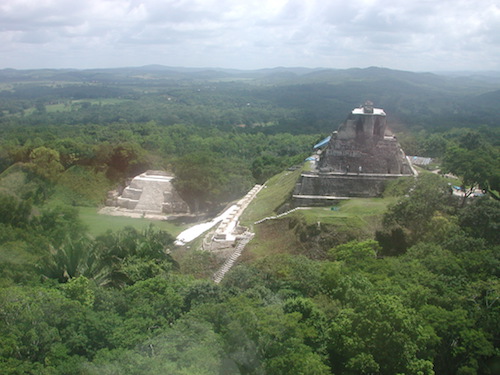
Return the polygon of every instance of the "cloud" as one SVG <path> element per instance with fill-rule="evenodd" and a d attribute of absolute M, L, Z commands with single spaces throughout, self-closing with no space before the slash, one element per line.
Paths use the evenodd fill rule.
<path fill-rule="evenodd" d="M 6 0 L 0 4 L 0 60 L 3 67 L 63 67 L 78 67 L 140 65 L 155 63 L 170 65 L 199 66 L 217 66 L 239 68 L 256 68 L 280 65 L 326 66 L 339 68 L 376 65 L 408 70 L 444 69 L 446 64 L 462 69 L 500 69 L 500 7 L 495 0 L 468 1 L 464 0 L 352 0 L 348 2 L 336 0 L 240 0 L 81 0 L 77 2 L 62 0 Z"/>

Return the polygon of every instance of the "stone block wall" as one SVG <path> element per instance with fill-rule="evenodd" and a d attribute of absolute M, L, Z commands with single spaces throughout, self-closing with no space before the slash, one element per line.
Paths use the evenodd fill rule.
<path fill-rule="evenodd" d="M 386 135 L 387 128 L 386 115 L 382 109 L 374 108 L 372 103 L 367 101 L 365 105 L 352 111 L 345 122 L 341 124 L 337 131 L 333 132 L 325 150 L 321 154 L 315 173 L 303 174 L 295 189 L 294 196 L 296 202 L 329 202 L 336 199 L 350 197 L 376 197 L 381 195 L 384 189 L 386 181 L 403 176 L 412 176 L 414 172 L 399 143 L 393 135 Z"/>
<path fill-rule="evenodd" d="M 133 210 L 137 206 L 138 202 L 138 200 L 135 200 L 127 198 L 122 197 L 118 197 L 116 201 L 117 202 L 117 206 L 123 208 Z"/>
<path fill-rule="evenodd" d="M 182 199 L 175 189 L 171 186 L 169 190 L 165 190 L 163 193 L 164 198 L 162 205 L 162 212 L 168 214 L 174 214 L 185 213 L 189 212 L 189 207 L 186 202 Z"/>
<path fill-rule="evenodd" d="M 366 173 L 393 174 L 412 174 L 411 169 L 405 155 L 396 139 L 392 137 L 386 137 L 375 142 L 371 139 L 364 142 L 357 140 L 345 140 L 333 139 L 323 153 L 319 165 L 320 172 L 358 172 L 361 166 L 361 172 Z"/>
<path fill-rule="evenodd" d="M 344 197 L 379 197 L 383 192 L 386 181 L 401 177 L 396 175 L 374 175 L 366 174 L 357 175 L 353 174 L 349 175 L 333 174 L 303 174 L 294 191 L 294 195 L 313 196 Z"/>
<path fill-rule="evenodd" d="M 162 171 L 148 171 L 133 178 L 130 183 L 123 191 L 122 196 L 117 196 L 117 192 L 113 192 L 107 200 L 107 204 L 134 211 L 144 214 L 178 214 L 189 213 L 189 208 L 186 202 L 180 196 L 174 188 L 172 184 L 173 176 L 169 175 Z"/>

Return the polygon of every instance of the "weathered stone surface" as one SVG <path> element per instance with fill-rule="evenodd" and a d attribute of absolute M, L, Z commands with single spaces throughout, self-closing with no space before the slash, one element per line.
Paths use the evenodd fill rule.
<path fill-rule="evenodd" d="M 363 107 L 354 109 L 343 124 L 339 127 L 338 131 L 333 133 L 327 147 L 321 156 L 318 166 L 320 172 L 355 172 L 385 174 L 412 174 L 410 165 L 395 136 L 388 134 L 385 112 L 381 109 L 373 108 L 372 102 L 368 102 Z"/>
<path fill-rule="evenodd" d="M 330 174 L 309 173 L 307 174 L 302 174 L 300 183 L 296 185 L 296 189 L 293 195 L 304 195 L 315 196 L 313 195 L 336 197 L 374 197 L 379 196 L 383 192 L 384 186 L 387 180 L 400 177 L 402 175 L 388 174 L 357 174 L 351 173 L 347 175 L 334 173 Z"/>
<path fill-rule="evenodd" d="M 322 153 L 312 172 L 303 174 L 295 189 L 294 195 L 296 202 L 310 202 L 316 195 L 319 200 L 330 201 L 336 197 L 372 197 L 379 196 L 382 192 L 386 181 L 397 177 L 414 175 L 414 170 L 396 138 L 387 129 L 386 115 L 383 109 L 374 108 L 372 102 L 367 102 L 364 106 L 354 109 L 342 125 L 331 136 L 326 148 Z"/>
<path fill-rule="evenodd" d="M 112 199 L 108 199 L 107 202 L 112 203 L 118 207 L 138 212 L 152 214 L 180 214 L 189 212 L 189 208 L 187 204 L 179 195 L 172 185 L 173 176 L 169 175 L 163 171 L 154 171 L 150 170 L 138 176 L 134 177 L 130 183 L 123 191 L 121 196 Z"/>

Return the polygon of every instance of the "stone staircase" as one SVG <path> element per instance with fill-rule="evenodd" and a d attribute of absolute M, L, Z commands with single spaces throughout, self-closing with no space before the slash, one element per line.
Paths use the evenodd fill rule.
<path fill-rule="evenodd" d="M 175 190 L 172 181 L 174 177 L 162 171 L 153 171 L 151 170 L 134 177 L 130 183 L 123 191 L 122 196 L 113 195 L 107 200 L 106 204 L 110 206 L 114 206 L 120 209 L 130 210 L 131 212 L 146 215 L 183 214 L 190 212 L 187 204 Z"/>
<path fill-rule="evenodd" d="M 216 230 L 213 240 L 218 241 L 216 240 L 228 241 L 233 241 L 235 236 L 234 234 L 238 226 L 238 222 L 241 215 L 258 193 L 263 187 L 263 185 L 255 185 L 241 200 L 237 202 L 233 209 L 225 219 L 221 223 Z"/>
<path fill-rule="evenodd" d="M 232 243 L 236 240 L 236 245 L 235 249 L 227 259 L 219 270 L 212 276 L 215 283 L 219 283 L 234 264 L 241 254 L 246 246 L 254 236 L 255 234 L 239 226 L 239 219 L 252 200 L 253 200 L 263 187 L 263 185 L 256 185 L 239 201 L 229 211 L 227 217 L 222 221 L 216 230 L 209 244 L 205 245 L 209 248 L 213 248 L 214 244 L 220 243 L 225 244 Z M 243 234 L 240 230 L 244 230 Z"/>
<path fill-rule="evenodd" d="M 162 213 L 162 205 L 164 198 L 164 191 L 169 187 L 170 183 L 169 181 L 159 181 L 149 180 L 148 183 L 143 185 L 142 189 L 142 193 L 135 208 L 136 211 L 142 211 L 148 213 Z"/>
<path fill-rule="evenodd" d="M 245 232 L 241 237 L 235 250 L 218 271 L 214 274 L 212 278 L 215 283 L 220 283 L 224 277 L 227 272 L 229 271 L 236 261 L 241 254 L 245 247 L 255 234 L 250 232 Z"/>

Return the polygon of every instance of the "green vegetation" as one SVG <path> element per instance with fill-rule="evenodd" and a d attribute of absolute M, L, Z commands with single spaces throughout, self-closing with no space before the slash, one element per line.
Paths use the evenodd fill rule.
<path fill-rule="evenodd" d="M 134 374 L 301 374 L 306 375 L 341 374 L 415 375 L 496 374 L 500 368 L 500 203 L 498 199 L 498 164 L 497 87 L 494 80 L 457 80 L 433 75 L 398 72 L 374 68 L 343 71 L 255 71 L 243 77 L 234 72 L 180 71 L 148 67 L 141 69 L 77 71 L 0 71 L 0 356 L 0 373 L 53 375 Z M 353 106 L 368 98 L 408 124 L 408 129 L 395 128 L 406 153 L 434 157 L 442 168 L 457 175 L 456 183 L 469 189 L 476 185 L 488 192 L 483 196 L 461 200 L 450 193 L 449 181 L 433 173 L 422 173 L 417 179 L 402 179 L 389 184 L 382 199 L 350 199 L 332 207 L 305 209 L 254 226 L 255 221 L 289 209 L 288 198 L 302 169 L 287 170 L 311 154 L 311 146 L 334 129 Z M 256 183 L 267 183 L 241 219 L 257 233 L 244 252 L 241 261 L 218 285 L 209 280 L 222 261 L 216 255 L 193 248 L 174 249 L 173 239 L 186 225 L 96 214 L 109 189 L 123 186 L 126 179 L 149 168 L 176 171 L 178 188 L 200 213 L 216 212 Z"/>
<path fill-rule="evenodd" d="M 496 149 L 479 134 L 475 132 L 469 132 L 462 135 L 458 140 L 458 144 L 454 144 L 447 148 L 443 162 L 443 168 L 448 172 L 452 173 L 461 178 L 461 186 L 465 193 L 462 205 L 478 186 L 494 195 L 495 197 L 500 198 L 496 192 L 500 191 L 500 154 L 497 147 Z"/>
<path fill-rule="evenodd" d="M 254 260 L 266 257 L 271 254 L 288 253 L 305 254 L 316 259 L 324 259 L 328 250 L 333 246 L 352 240 L 363 240 L 374 237 L 376 231 L 382 229 L 382 218 L 388 206 L 396 200 L 392 198 L 377 198 L 369 199 L 355 198 L 331 207 L 306 208 L 291 213 L 279 219 L 268 221 L 252 226 L 257 236 L 247 247 L 245 256 L 247 260 Z M 268 193 L 273 194 L 272 187 Z"/>
<path fill-rule="evenodd" d="M 380 216 L 386 211 L 388 205 L 394 202 L 395 198 L 353 198 L 346 201 L 339 202 L 339 204 L 329 207 L 313 208 L 301 211 L 309 225 L 318 222 L 326 224 L 339 224 L 349 219 L 357 219 L 362 220 L 366 223 L 363 226 L 367 225 L 371 217 Z"/>
<path fill-rule="evenodd" d="M 250 225 L 257 221 L 266 217 L 274 215 L 279 208 L 284 205 L 291 195 L 303 168 L 298 168 L 292 171 L 285 171 L 278 174 L 269 179 L 265 184 L 254 200 L 250 204 L 245 211 L 241 219 L 242 225 Z"/>
<path fill-rule="evenodd" d="M 329 232 L 328 237 L 339 237 L 339 243 L 348 239 L 358 238 L 362 239 L 372 237 L 381 227 L 382 216 L 389 205 L 395 201 L 395 197 L 366 199 L 356 198 L 340 202 L 332 207 L 313 207 L 291 213 L 279 220 L 253 225 L 256 221 L 277 215 L 277 211 L 286 209 L 286 203 L 293 191 L 296 182 L 303 170 L 308 168 L 307 162 L 303 167 L 292 171 L 284 171 L 274 176 L 266 182 L 265 186 L 247 208 L 241 219 L 242 224 L 250 227 L 258 234 L 249 246 L 245 256 L 249 259 L 261 258 L 273 253 L 286 253 L 298 248 L 301 253 L 305 252 L 304 247 L 312 248 L 310 233 L 314 237 L 323 235 Z M 324 252 L 327 246 L 332 246 L 333 242 L 328 241 L 320 246 L 319 253 Z M 405 184 L 406 188 L 397 188 L 404 194 L 414 179 L 409 179 Z M 291 226 L 294 230 L 290 231 Z"/>
<path fill-rule="evenodd" d="M 143 230 L 152 225 L 156 228 L 169 233 L 173 236 L 177 236 L 181 232 L 188 227 L 186 224 L 178 224 L 167 221 L 161 221 L 144 218 L 134 218 L 122 216 L 111 216 L 100 214 L 98 213 L 98 209 L 91 207 L 79 207 L 78 210 L 82 223 L 86 226 L 90 235 L 94 237 L 105 233 L 108 231 L 117 231 L 127 227 L 131 227 L 137 230 Z"/>

